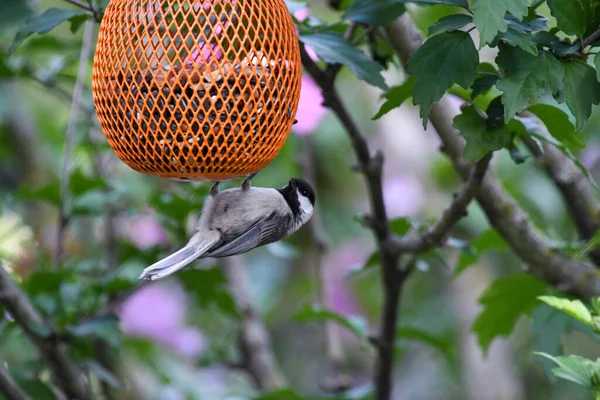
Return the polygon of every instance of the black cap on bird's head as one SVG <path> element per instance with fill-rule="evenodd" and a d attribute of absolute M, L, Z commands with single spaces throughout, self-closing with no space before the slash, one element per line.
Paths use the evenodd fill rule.
<path fill-rule="evenodd" d="M 316 198 L 315 192 L 309 183 L 302 179 L 298 178 L 293 178 L 289 181 L 289 185 L 293 188 L 297 190 L 300 195 L 304 196 L 309 199 L 310 203 L 314 206 Z"/>
<path fill-rule="evenodd" d="M 312 208 L 314 207 L 316 198 L 314 190 L 309 183 L 302 179 L 292 177 L 286 186 L 278 190 L 284 198 L 295 216 L 299 216 L 305 214 L 309 208 L 309 213 L 312 214 Z M 301 201 L 300 196 L 306 198 L 310 204 L 310 206 L 308 206 L 306 201 Z M 306 204 L 303 208 L 302 204 Z"/>

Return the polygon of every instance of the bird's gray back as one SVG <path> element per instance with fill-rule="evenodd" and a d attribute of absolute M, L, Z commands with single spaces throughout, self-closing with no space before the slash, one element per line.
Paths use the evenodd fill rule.
<path fill-rule="evenodd" d="M 240 188 L 235 188 L 219 192 L 215 197 L 208 199 L 203 214 L 204 218 L 199 222 L 208 228 L 215 227 L 222 229 L 227 226 L 231 227 L 236 231 L 243 231 L 248 228 L 244 224 L 250 225 L 254 222 L 262 218 L 267 216 L 276 210 L 286 210 L 288 206 L 284 198 L 278 193 L 276 189 L 268 188 L 252 188 L 245 191 Z"/>

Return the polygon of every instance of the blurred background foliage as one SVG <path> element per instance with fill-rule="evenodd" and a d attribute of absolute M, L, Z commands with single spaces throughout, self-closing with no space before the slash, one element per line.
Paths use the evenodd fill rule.
<path fill-rule="evenodd" d="M 136 173 L 118 161 L 106 143 L 94 117 L 89 78 L 81 100 L 83 118 L 76 128 L 64 253 L 60 269 L 51 269 L 58 217 L 59 193 L 65 138 L 82 40 L 82 28 L 73 33 L 69 24 L 62 24 L 48 34 L 30 36 L 7 58 L 13 37 L 30 14 L 52 7 L 70 8 L 61 0 L 0 0 L 0 257 L 45 317 L 69 334 L 75 359 L 87 366 L 101 384 L 118 387 L 117 398 L 171 399 L 247 399 L 258 395 L 246 373 L 227 366 L 239 357 L 237 346 L 238 313 L 220 264 L 212 259 L 213 269 L 185 271 L 165 281 L 144 286 L 122 303 L 119 321 L 101 314 L 112 300 L 135 289 L 140 270 L 184 243 L 198 215 L 210 185 L 166 181 Z M 323 261 L 323 276 L 317 279 L 311 260 L 313 242 L 306 228 L 284 242 L 252 251 L 243 258 L 256 304 L 271 334 L 275 353 L 292 390 L 301 397 L 325 396 L 322 378 L 330 374 L 322 324 L 313 321 L 319 283 L 323 285 L 325 307 L 342 316 L 347 327 L 339 327 L 344 372 L 348 375 L 353 389 L 338 398 L 369 398 L 372 352 L 350 329 L 363 334 L 376 327 L 381 299 L 378 268 L 361 270 L 375 249 L 371 235 L 355 218 L 368 209 L 362 177 L 350 170 L 354 157 L 347 135 L 335 117 L 320 106 L 320 91 L 305 77 L 298 123 L 278 157 L 253 180 L 255 186 L 280 187 L 292 176 L 303 176 L 299 161 L 306 152 L 306 141 L 314 143 L 318 206 L 329 241 Z M 447 399 L 589 399 L 586 390 L 552 377 L 545 362 L 533 355 L 533 350 L 557 354 L 577 353 L 592 358 L 600 355 L 597 336 L 581 324 L 541 303 L 531 312 L 537 318 L 521 317 L 512 336 L 495 338 L 485 354 L 470 329 L 481 310 L 477 298 L 497 278 L 520 272 L 520 262 L 490 228 L 475 202 L 451 239 L 452 249 L 421 260 L 404 296 L 396 351 L 395 398 L 420 400 Z M 385 150 L 384 191 L 390 217 L 427 221 L 439 215 L 461 183 L 448 160 L 438 152 L 438 138 L 422 128 L 417 109 L 407 103 L 375 122 L 371 120 L 381 104 L 381 91 L 356 79 L 348 70 L 342 70 L 337 84 L 344 100 L 374 146 Z M 552 242 L 563 248 L 577 238 L 557 189 L 529 160 L 516 165 L 504 150 L 494 158 L 494 169 L 506 189 L 516 198 Z M 36 350 L 6 314 L 0 321 L 0 359 L 35 400 L 55 399 L 49 388 L 47 371 L 37 362 Z M 600 171 L 600 113 L 596 107 L 584 130 L 587 147 L 578 156 L 595 177 Z M 457 12 L 454 7 L 440 6 L 408 6 L 408 11 L 423 32 L 442 16 Z M 333 21 L 337 15 L 323 1 L 309 1 L 310 15 Z M 398 64 L 384 73 L 389 85 L 404 80 Z M 118 359 L 112 372 L 102 365 L 102 352 Z M 492 63 L 496 54 L 484 48 L 480 57 Z M 503 324 L 504 315 L 492 315 L 487 322 Z M 545 5 L 538 10 L 553 22 Z M 453 276 L 458 262 L 466 271 Z M 280 393 L 276 399 L 297 398 Z"/>

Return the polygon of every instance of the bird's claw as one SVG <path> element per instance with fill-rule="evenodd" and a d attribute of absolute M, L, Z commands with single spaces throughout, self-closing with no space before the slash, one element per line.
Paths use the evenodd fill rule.
<path fill-rule="evenodd" d="M 210 191 L 210 195 L 213 197 L 216 196 L 219 192 L 219 186 L 220 182 L 218 181 L 211 187 Z"/>
<path fill-rule="evenodd" d="M 251 185 L 251 180 L 256 176 L 258 172 L 254 172 L 256 173 L 253 173 L 244 180 L 241 186 L 242 190 L 246 190 L 250 189 Z"/>

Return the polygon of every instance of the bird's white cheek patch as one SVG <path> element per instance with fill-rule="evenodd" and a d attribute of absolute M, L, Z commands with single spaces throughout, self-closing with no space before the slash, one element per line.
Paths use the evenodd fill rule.
<path fill-rule="evenodd" d="M 299 201 L 300 203 L 300 207 L 304 215 L 308 216 L 309 218 L 312 214 L 313 210 L 313 206 L 310 201 L 307 197 L 303 196 L 299 193 L 298 194 Z"/>

